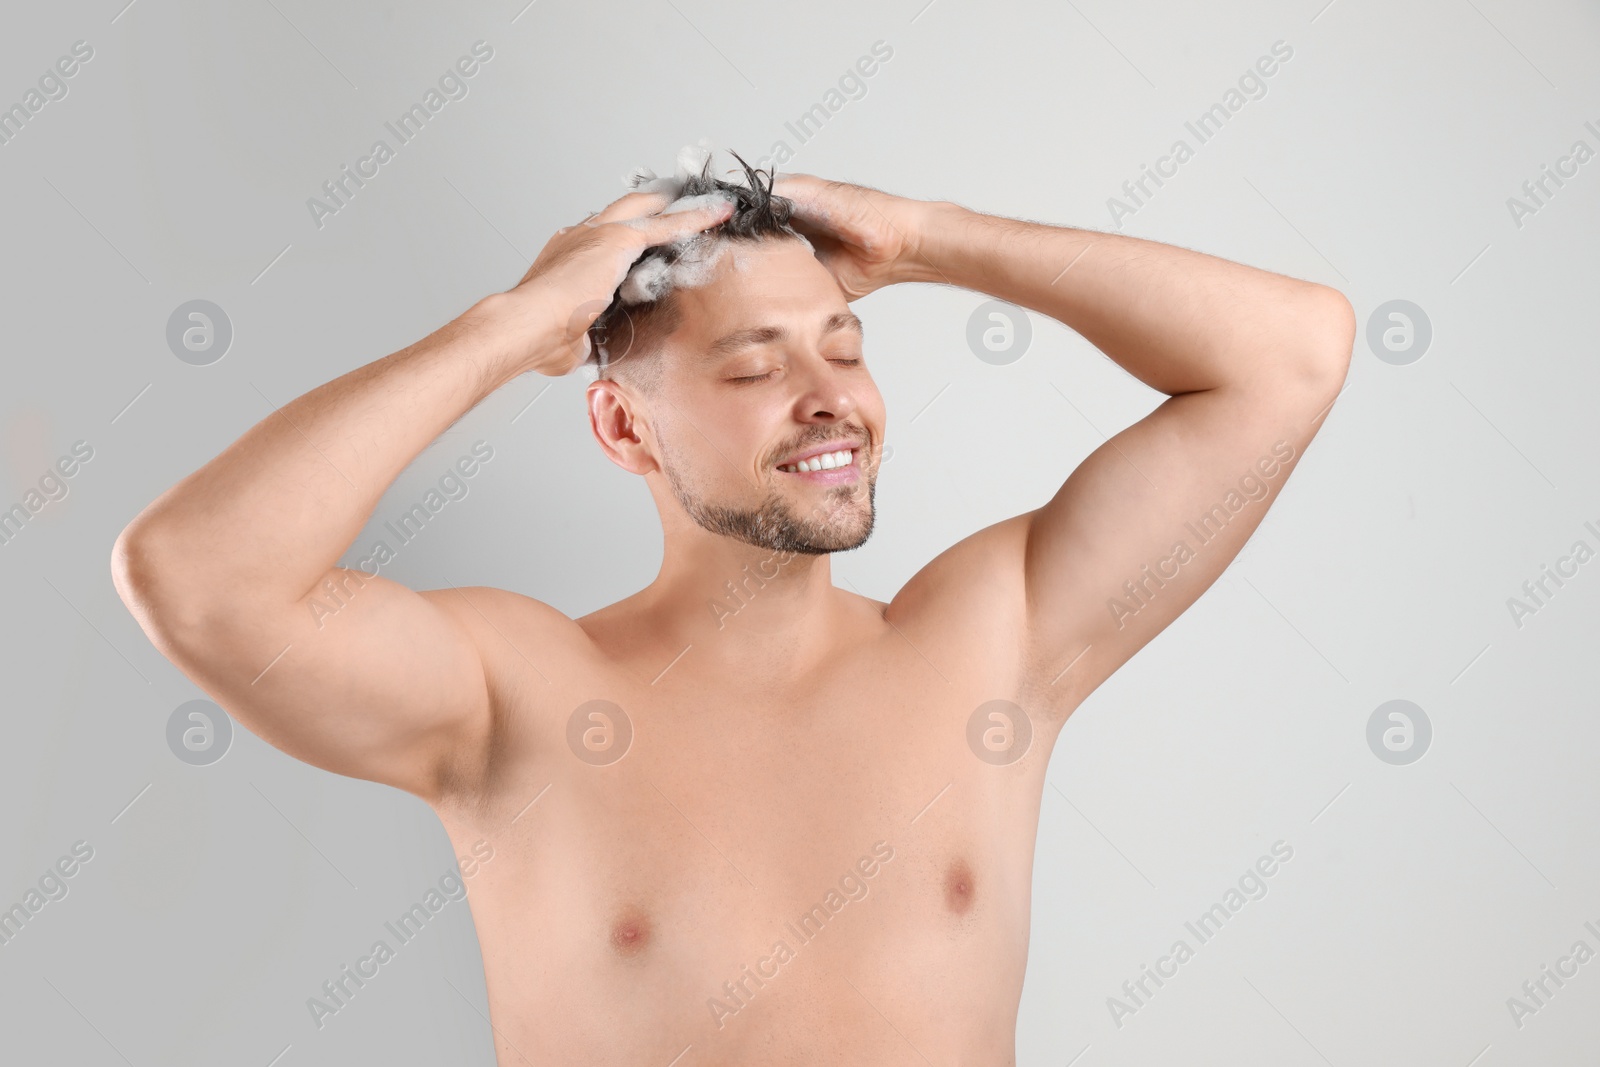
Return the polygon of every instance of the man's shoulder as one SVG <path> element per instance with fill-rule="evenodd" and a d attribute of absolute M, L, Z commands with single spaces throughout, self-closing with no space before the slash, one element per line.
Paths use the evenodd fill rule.
<path fill-rule="evenodd" d="M 1030 604 L 1027 589 L 1029 543 L 1037 509 L 997 521 L 957 541 L 919 569 L 893 599 L 884 616 L 921 654 L 952 679 L 959 671 L 999 686 L 1009 686 L 1006 697 L 1024 701 L 1043 716 L 1039 721 L 1057 727 L 1086 693 L 1073 684 L 1056 684 L 1081 649 L 1048 648 L 1041 636 L 1037 605 Z"/>
<path fill-rule="evenodd" d="M 1005 519 L 974 532 L 940 552 L 919 569 L 892 598 L 882 618 L 924 656 L 935 662 L 960 663 L 985 662 L 984 674 L 992 670 L 1019 675 L 1029 655 L 1023 565 L 1031 513 Z"/>
<path fill-rule="evenodd" d="M 550 694 L 565 690 L 575 666 L 585 661 L 590 640 L 577 622 L 550 604 L 511 590 L 487 586 L 453 587 L 421 591 L 420 595 L 452 618 L 476 646 L 490 703 L 487 727 L 480 742 L 455 754 L 446 796 L 435 804 L 436 810 L 481 810 L 496 794 L 497 768 L 528 741 L 522 731 L 531 727 L 535 733 L 548 730 L 555 707 Z"/>
<path fill-rule="evenodd" d="M 505 655 L 520 656 L 527 662 L 537 662 L 526 658 L 536 650 L 545 655 L 555 651 L 569 651 L 571 643 L 584 639 L 584 631 L 576 621 L 552 605 L 515 591 L 489 586 L 453 587 L 421 591 L 420 595 L 449 615 L 473 637 L 483 655 L 486 669 Z"/>
<path fill-rule="evenodd" d="M 1033 512 L 1001 520 L 966 536 L 932 558 L 909 579 L 888 605 L 886 618 L 896 623 L 943 625 L 963 628 L 975 625 L 987 626 L 1024 608 L 1024 571 L 1026 543 Z"/>

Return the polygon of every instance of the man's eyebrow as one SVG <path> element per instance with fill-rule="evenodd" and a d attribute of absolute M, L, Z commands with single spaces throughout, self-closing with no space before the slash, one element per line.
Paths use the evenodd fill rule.
<path fill-rule="evenodd" d="M 710 363 L 746 349 L 785 340 L 790 334 L 783 326 L 766 325 L 743 329 L 724 336 L 711 344 L 705 351 L 704 361 Z M 843 330 L 853 330 L 859 335 L 864 335 L 864 328 L 861 320 L 851 310 L 837 311 L 825 320 L 822 327 L 823 336 Z"/>

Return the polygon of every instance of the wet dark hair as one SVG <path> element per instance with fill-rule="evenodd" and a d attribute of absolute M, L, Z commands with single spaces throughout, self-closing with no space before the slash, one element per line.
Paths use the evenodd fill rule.
<path fill-rule="evenodd" d="M 619 289 L 607 307 L 588 329 L 591 350 L 586 362 L 599 368 L 601 378 L 627 380 L 649 394 L 660 381 L 660 362 L 656 357 L 662 340 L 678 328 L 683 318 L 670 289 L 656 300 L 623 306 Z M 789 223 L 793 213 L 793 201 L 772 193 L 776 170 L 753 169 L 742 157 L 730 152 L 743 168 L 748 185 L 725 181 L 710 174 L 712 158 L 709 154 L 698 174 L 688 174 L 676 196 L 680 198 L 721 191 L 734 202 L 731 217 L 706 232 L 720 241 L 758 242 L 776 238 L 806 239 Z M 673 263 L 682 256 L 684 249 L 668 244 L 648 248 L 629 269 L 652 260 Z M 635 188 L 645 183 L 644 177 L 634 178 Z M 601 366 L 602 348 L 607 362 Z"/>

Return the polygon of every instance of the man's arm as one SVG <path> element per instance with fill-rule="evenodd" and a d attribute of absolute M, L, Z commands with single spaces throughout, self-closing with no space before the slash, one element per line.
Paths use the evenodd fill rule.
<path fill-rule="evenodd" d="M 120 594 L 157 647 L 252 732 L 299 759 L 338 773 L 390 784 L 431 799 L 464 767 L 446 766 L 443 757 L 482 751 L 490 723 L 488 691 L 480 659 L 461 617 L 469 593 L 416 593 L 389 579 L 335 566 L 395 478 L 438 435 L 521 368 L 522 360 L 493 305 L 478 305 L 421 341 L 314 389 L 269 415 L 222 453 L 156 499 L 121 533 L 113 553 L 113 574 Z M 345 603 L 336 614 L 319 618 L 314 601 Z"/>
<path fill-rule="evenodd" d="M 656 214 L 671 197 L 637 192 L 617 200 L 591 222 L 557 232 L 517 288 L 486 298 L 424 340 L 319 387 L 270 414 L 229 448 L 151 503 L 118 537 L 111 565 L 118 592 L 157 647 L 254 733 L 291 755 L 330 771 L 392 785 L 432 801 L 475 783 L 485 765 L 493 727 L 492 689 L 474 634 L 485 631 L 483 606 L 512 595 L 490 590 L 413 591 L 393 581 L 336 566 L 394 479 L 428 444 L 499 386 L 527 370 L 565 375 L 587 354 L 585 333 L 641 251 L 719 222 L 730 212 L 728 203 L 666 216 Z M 320 620 L 311 604 L 329 591 L 344 605 Z"/>
<path fill-rule="evenodd" d="M 1003 587 L 1018 569 L 1030 669 L 1047 704 L 1040 710 L 1062 717 L 1198 598 L 1225 569 L 1263 518 L 1343 385 L 1356 327 L 1350 304 L 1339 291 L 1179 248 L 1129 237 L 983 216 L 949 203 L 928 206 L 909 280 L 955 283 L 1049 315 L 1074 329 L 1132 375 L 1169 396 L 1155 411 L 1101 445 L 1075 469 L 1047 505 L 979 534 L 993 550 L 980 566 L 997 569 Z"/>

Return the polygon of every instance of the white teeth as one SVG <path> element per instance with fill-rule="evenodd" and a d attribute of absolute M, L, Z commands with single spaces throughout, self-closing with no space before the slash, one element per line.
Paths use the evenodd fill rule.
<path fill-rule="evenodd" d="M 837 452 L 827 453 L 801 461 L 797 464 L 780 465 L 780 470 L 791 473 L 810 472 L 848 466 L 853 460 L 853 450 L 845 450 Z"/>

